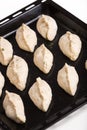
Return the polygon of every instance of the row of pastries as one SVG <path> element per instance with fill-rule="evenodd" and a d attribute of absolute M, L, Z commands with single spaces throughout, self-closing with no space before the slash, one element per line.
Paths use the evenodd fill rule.
<path fill-rule="evenodd" d="M 45 74 L 49 73 L 53 65 L 54 57 L 51 51 L 43 44 L 41 44 L 35 51 L 35 47 L 37 44 L 37 39 L 36 32 L 33 30 L 28 26 L 24 24 L 21 25 L 23 26 L 21 26 L 17 29 L 15 38 L 20 49 L 31 52 L 34 52 L 33 59 L 34 64 Z M 7 66 L 7 69 L 6 74 L 11 83 L 18 89 L 22 92 L 26 87 L 27 78 L 29 73 L 29 68 L 27 63 L 22 57 L 15 55 L 13 55 L 13 49 L 12 45 L 9 41 L 2 37 L 0 37 L 0 63 L 3 65 Z M 41 110 L 45 112 L 47 111 L 50 105 L 52 98 L 52 93 L 51 86 L 44 80 L 40 77 L 36 77 L 36 82 L 29 88 L 28 94 L 33 103 Z M 23 102 L 20 96 L 14 92 L 10 92 L 6 90 L 6 94 L 4 99 L 3 102 L 3 107 L 7 116 L 13 120 L 18 123 L 24 123 L 26 122 L 26 118 L 25 113 Z M 71 66 L 66 63 L 65 64 L 59 71 L 58 69 L 57 80 L 58 84 L 64 91 L 73 96 L 75 95 L 77 88 L 79 80 L 79 76 L 74 66 Z M 82 43 L 80 39 L 77 35 L 68 31 L 63 35 L 61 36 L 58 42 L 58 45 L 62 53 L 66 56 L 71 60 L 74 61 L 78 58 L 81 51 L 82 45 Z M 50 41 L 52 41 L 55 37 L 57 33 L 58 27 L 56 22 L 52 17 L 45 15 L 41 15 L 37 22 L 36 27 L 41 36 L 46 39 Z M 5 83 L 5 79 L 1 72 L 0 73 L 0 97 Z M 85 63 L 85 67 L 87 70 L 87 59 Z"/>

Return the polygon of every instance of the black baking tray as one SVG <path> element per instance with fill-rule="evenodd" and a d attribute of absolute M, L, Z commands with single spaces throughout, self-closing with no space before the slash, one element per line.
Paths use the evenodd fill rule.
<path fill-rule="evenodd" d="M 3 74 L 4 75 L 6 80 L 4 89 L 3 90 L 2 96 L 0 99 L 0 123 L 0 127 L 4 127 L 1 129 L 16 130 L 40 130 L 45 129 L 66 116 L 77 109 L 78 108 L 87 103 L 87 72 L 84 65 L 87 58 L 87 25 L 74 16 L 58 5 L 52 1 L 50 0 L 44 1 L 38 0 L 24 8 L 11 15 L 4 19 L 0 21 L 0 36 L 3 36 L 11 42 L 13 46 L 14 50 L 14 54 L 22 57 L 27 61 L 29 68 L 29 74 L 26 86 L 26 88 L 22 93 L 18 90 L 11 84 L 6 76 L 6 71 L 7 67 L 3 66 L 0 63 L 0 70 Z M 38 43 L 35 49 L 43 43 L 44 43 L 49 50 L 53 53 L 54 57 L 54 64 L 49 74 L 44 74 L 34 65 L 33 60 L 33 53 L 31 53 L 21 50 L 18 46 L 15 39 L 15 33 L 17 29 L 22 23 L 25 23 L 35 30 L 37 35 L 38 41 Z M 38 76 L 39 76 L 48 82 L 51 86 L 53 95 L 51 104 L 48 111 L 45 113 L 41 111 L 33 104 L 28 95 L 28 91 L 31 86 L 35 81 Z M 24 104 L 26 117 L 27 119 L 26 123 L 22 125 L 18 124 L 6 117 L 5 113 L 3 109 L 2 104 L 5 94 L 5 93 L 6 88 L 9 91 L 14 92 L 20 95 L 23 100 Z M 58 86 L 57 81 L 57 73 L 60 68 L 65 64 L 65 62 L 69 64 L 69 65 L 73 65 L 76 69 L 79 75 L 79 80 L 78 89 L 74 97 L 71 96 L 66 93 Z M 64 56 L 60 50 L 58 45 L 58 41 L 61 35 L 63 35 L 66 31 L 70 31 L 73 33 L 78 34 L 82 41 L 82 49 L 78 59 L 74 62 L 69 60 L 66 56 Z M 41 14 L 44 14 L 49 15 L 55 19 L 57 23 L 58 27 L 58 29 L 57 34 L 55 38 L 52 42 L 48 41 L 41 37 L 41 35 L 37 32 L 36 28 L 36 24 L 37 20 Z M 20 11 L 21 13 L 22 14 L 18 15 L 17 15 Z"/>

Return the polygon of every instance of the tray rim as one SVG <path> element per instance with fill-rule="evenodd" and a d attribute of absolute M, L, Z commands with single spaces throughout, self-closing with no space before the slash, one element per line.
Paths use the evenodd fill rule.
<path fill-rule="evenodd" d="M 78 18 L 73 14 L 68 11 L 63 7 L 61 6 L 57 3 L 52 0 L 37 0 L 24 7 L 11 14 L 4 18 L 0 20 L 0 27 L 4 26 L 4 25 L 9 23 L 7 22 L 11 22 L 10 21 L 15 19 L 15 18 L 20 16 L 25 13 L 25 12 L 30 10 L 34 8 L 32 7 L 34 7 L 42 3 L 48 2 L 49 4 L 49 2 L 55 4 L 55 6 L 57 6 L 64 12 L 65 12 L 70 15 L 74 17 L 73 18 L 77 19 L 81 24 L 83 24 L 86 29 L 87 29 L 87 24 L 85 22 Z M 22 12 L 22 13 L 14 17 L 12 17 L 16 14 L 20 12 Z M 3 21 L 7 20 L 8 18 L 9 20 L 3 23 Z M 30 7 L 27 11 L 26 8 L 27 8 Z M 35 6 L 32 6 L 33 5 Z"/>

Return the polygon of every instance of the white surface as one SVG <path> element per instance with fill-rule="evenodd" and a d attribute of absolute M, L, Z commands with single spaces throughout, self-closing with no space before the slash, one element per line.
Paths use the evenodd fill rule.
<path fill-rule="evenodd" d="M 87 130 L 87 105 L 84 106 L 71 114 L 62 120 L 58 122 L 52 126 L 47 129 L 48 130 Z"/>
<path fill-rule="evenodd" d="M 87 23 L 87 0 L 53 0 L 60 5 L 73 14 L 80 19 L 86 23 Z"/>
<path fill-rule="evenodd" d="M 3 0 L 1 1 L 0 2 L 0 20 L 13 13 L 14 12 L 15 12 L 20 9 L 24 7 L 30 3 L 33 3 L 31 2 L 35 0 Z"/>
<path fill-rule="evenodd" d="M 75 112 L 71 114 L 67 117 L 57 123 L 48 129 L 46 130 L 87 130 L 87 105 L 83 107 Z M 57 3 L 73 14 L 80 19 L 86 23 L 87 23 L 87 0 L 53 0 Z M 3 0 L 1 1 L 0 2 L 0 20 L 5 17 L 11 14 L 17 10 L 18 10 L 23 7 L 29 4 L 29 3 L 33 3 L 31 2 L 35 0 Z"/>

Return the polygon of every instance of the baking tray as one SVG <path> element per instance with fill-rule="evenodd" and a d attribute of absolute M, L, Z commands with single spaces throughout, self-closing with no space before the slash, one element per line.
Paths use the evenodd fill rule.
<path fill-rule="evenodd" d="M 2 96 L 0 99 L 0 120 L 1 124 L 4 124 L 1 126 L 6 126 L 2 129 L 19 130 L 40 130 L 45 129 L 66 116 L 77 109 L 78 108 L 87 103 L 87 72 L 85 69 L 84 65 L 85 61 L 87 58 L 87 25 L 81 21 L 61 7 L 52 1 L 50 0 L 44 1 L 38 0 L 24 8 L 11 15 L 0 21 L 0 35 L 3 36 L 11 42 L 13 46 L 14 50 L 14 54 L 18 55 L 22 57 L 27 61 L 29 68 L 29 74 L 26 86 L 26 88 L 22 93 L 18 90 L 11 84 L 6 76 L 6 71 L 7 67 L 5 67 L 0 64 L 0 70 L 3 74 L 4 75 L 6 80 L 4 89 L 3 90 Z M 37 35 L 38 41 L 38 43 L 35 49 L 40 45 L 44 43 L 48 49 L 50 49 L 54 56 L 54 64 L 49 74 L 44 74 L 34 65 L 33 60 L 33 53 L 31 53 L 21 50 L 18 46 L 15 39 L 15 33 L 17 29 L 22 23 L 25 23 L 35 30 Z M 51 104 L 48 111 L 45 113 L 41 111 L 33 104 L 28 95 L 28 91 L 31 86 L 35 81 L 38 76 L 39 76 L 48 82 L 51 86 L 53 95 Z M 25 111 L 26 116 L 27 120 L 25 124 L 21 125 L 18 124 L 6 117 L 2 105 L 3 99 L 5 95 L 5 91 L 6 89 L 10 91 L 14 92 L 18 94 L 22 97 L 24 103 Z M 60 68 L 65 64 L 66 61 L 69 65 L 73 65 L 76 69 L 79 75 L 80 81 L 79 79 L 78 89 L 74 97 L 70 96 L 66 93 L 58 86 L 57 81 L 57 73 Z M 60 50 L 58 45 L 58 41 L 61 35 L 63 35 L 67 30 L 77 34 L 78 35 L 79 35 L 82 41 L 82 49 L 78 59 L 74 62 L 69 60 L 66 56 L 64 56 Z M 58 30 L 57 34 L 55 38 L 52 42 L 48 41 L 41 37 L 41 35 L 37 32 L 36 28 L 36 24 L 37 20 L 41 14 L 44 14 L 52 16 L 56 21 L 58 25 Z"/>

